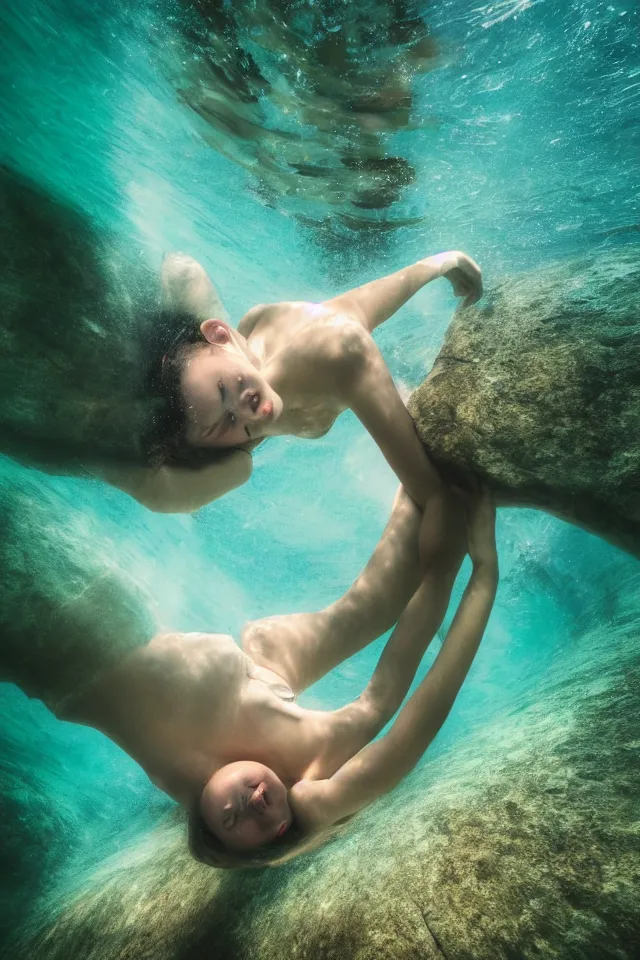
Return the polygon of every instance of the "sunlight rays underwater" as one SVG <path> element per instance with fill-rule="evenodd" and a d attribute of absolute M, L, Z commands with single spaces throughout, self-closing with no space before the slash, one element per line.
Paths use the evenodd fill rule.
<path fill-rule="evenodd" d="M 154 271 L 168 250 L 186 250 L 208 267 L 234 322 L 256 301 L 324 298 L 441 249 L 465 249 L 482 264 L 487 280 L 586 251 L 609 250 L 632 239 L 638 228 L 638 10 L 634 4 L 569 0 L 558 9 L 543 0 L 476 6 L 453 0 L 429 3 L 422 11 L 440 51 L 437 65 L 413 79 L 413 124 L 389 136 L 390 149 L 407 158 L 417 172 L 393 210 L 416 225 L 335 246 L 303 225 L 304 199 L 292 207 L 285 195 L 264 197 L 255 175 L 212 150 L 188 107 L 179 100 L 166 61 L 178 49 L 179 6 L 168 2 L 107 3 L 98 10 L 85 2 L 29 1 L 0 11 L 1 159 L 78 206 L 101 228 L 112 230 L 125 247 L 133 246 Z M 346 415 L 320 443 L 278 438 L 258 450 L 252 482 L 192 517 L 152 515 L 119 492 L 94 481 L 48 476 L 1 459 L 2 482 L 16 483 L 51 504 L 52 518 L 64 518 L 70 538 L 86 543 L 144 589 L 160 625 L 237 634 L 245 619 L 322 607 L 343 592 L 369 556 L 389 515 L 396 483 L 380 453 L 352 416 Z M 82 876 L 156 825 L 173 806 L 123 753 L 95 732 L 57 722 L 43 706 L 6 684 L 0 688 L 0 800 L 6 827 L 0 849 L 0 930 L 12 937 L 48 894 L 58 897 Z M 607 626 L 634 617 L 638 605 L 636 562 L 599 540 L 541 513 L 505 509 L 497 523 L 502 583 L 486 639 L 452 715 L 428 758 L 439 757 L 522 703 L 532 703 L 556 669 L 590 644 L 596 661 L 608 642 Z M 452 313 L 453 299 L 441 288 L 420 293 L 380 334 L 378 341 L 398 383 L 407 392 L 419 384 L 434 361 Z M 382 639 L 313 687 L 301 701 L 310 706 L 335 707 L 358 695 L 376 662 Z M 394 816 L 415 789 L 415 779 L 391 798 Z"/>

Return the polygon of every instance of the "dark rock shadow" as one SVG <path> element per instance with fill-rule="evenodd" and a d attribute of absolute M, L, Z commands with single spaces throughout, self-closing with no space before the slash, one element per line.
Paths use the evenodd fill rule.
<path fill-rule="evenodd" d="M 3 307 L 0 323 L 0 452 L 53 472 L 80 474 L 99 463 L 126 464 L 146 462 L 141 442 L 154 410 L 143 389 L 155 337 L 162 335 L 161 319 L 170 326 L 171 317 L 161 317 L 159 279 L 132 248 L 96 226 L 83 212 L 6 166 L 0 166 L 0 299 Z"/>

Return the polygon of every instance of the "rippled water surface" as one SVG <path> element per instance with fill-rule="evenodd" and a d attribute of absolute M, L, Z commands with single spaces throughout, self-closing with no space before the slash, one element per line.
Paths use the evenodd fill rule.
<path fill-rule="evenodd" d="M 477 6 L 462 0 L 435 0 L 422 4 L 387 0 L 227 4 L 24 0 L 0 9 L 0 159 L 73 201 L 99 225 L 134 243 L 155 270 L 168 250 L 183 249 L 206 264 L 233 319 L 260 300 L 324 298 L 444 248 L 465 249 L 482 264 L 487 280 L 585 250 L 595 252 L 623 244 L 640 230 L 640 11 L 634 0 L 508 0 Z M 177 628 L 236 633 L 246 618 L 320 607 L 343 592 L 368 557 L 388 517 L 395 483 L 379 452 L 349 414 L 322 441 L 277 440 L 260 447 L 251 484 L 189 518 L 150 515 L 122 494 L 82 480 L 41 477 L 67 499 L 70 513 L 95 517 L 96 551 L 109 539 L 119 544 L 120 563 L 151 590 L 163 621 Z M 97 733 L 56 722 L 44 708 L 7 685 L 0 689 L 0 769 L 7 816 L 46 823 L 46 840 L 24 860 L 19 845 L 6 844 L 7 880 L 2 887 L 3 924 L 9 929 L 51 877 L 102 857 L 157 817 L 169 804 L 131 761 Z M 604 544 L 541 513 L 504 510 L 498 524 L 503 580 L 488 636 L 437 750 L 533 686 L 603 610 L 630 561 Z M 446 288 L 437 285 L 420 294 L 383 329 L 378 340 L 402 390 L 419 384 L 436 356 L 454 304 Z M 358 695 L 375 662 L 379 644 L 345 664 L 307 693 L 303 703 L 333 707 Z"/>

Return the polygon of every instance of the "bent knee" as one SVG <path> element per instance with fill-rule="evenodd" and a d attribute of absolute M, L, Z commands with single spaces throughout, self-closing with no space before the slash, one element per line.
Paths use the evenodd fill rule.
<path fill-rule="evenodd" d="M 273 658 L 276 647 L 276 642 L 267 620 L 249 621 L 241 630 L 240 644 L 244 653 L 257 663 L 262 664 L 269 664 Z"/>

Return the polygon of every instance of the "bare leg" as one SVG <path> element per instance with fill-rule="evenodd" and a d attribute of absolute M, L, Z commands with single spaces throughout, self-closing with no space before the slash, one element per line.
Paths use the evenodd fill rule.
<path fill-rule="evenodd" d="M 418 539 L 422 513 L 401 487 L 395 499 L 391 517 L 369 562 L 344 596 L 320 612 L 273 617 L 249 623 L 244 628 L 241 640 L 243 649 L 255 662 L 280 674 L 296 692 L 305 689 L 339 663 L 348 658 L 388 630 L 397 620 L 417 588 L 419 580 Z"/>

